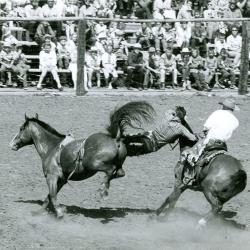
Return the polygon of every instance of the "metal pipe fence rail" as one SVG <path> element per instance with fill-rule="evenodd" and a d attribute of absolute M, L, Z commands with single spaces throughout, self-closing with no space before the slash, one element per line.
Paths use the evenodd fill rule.
<path fill-rule="evenodd" d="M 242 22 L 242 44 L 241 57 L 240 76 L 240 80 L 239 85 L 238 94 L 243 95 L 248 93 L 247 86 L 248 77 L 249 61 L 250 24 L 250 18 L 200 18 L 178 19 L 166 19 L 162 20 L 154 19 L 139 19 L 117 18 L 108 18 L 86 17 L 64 17 L 42 18 L 31 18 L 9 17 L 0 17 L 0 22 L 13 21 L 18 21 L 22 22 L 35 21 L 39 22 L 44 21 L 62 21 L 78 21 L 78 40 L 77 63 L 77 78 L 76 95 L 79 96 L 85 95 L 87 93 L 87 89 L 85 89 L 84 80 L 84 65 L 85 59 L 86 41 L 85 30 L 86 32 L 87 21 L 106 22 L 116 22 L 149 23 L 165 23 L 188 22 L 236 22 Z"/>

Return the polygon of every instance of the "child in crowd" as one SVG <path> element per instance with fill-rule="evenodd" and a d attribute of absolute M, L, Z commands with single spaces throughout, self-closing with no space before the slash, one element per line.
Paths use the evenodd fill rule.
<path fill-rule="evenodd" d="M 85 69 L 87 74 L 88 81 L 87 82 L 87 86 L 90 88 L 92 88 L 92 77 L 95 72 L 97 79 L 97 87 L 100 87 L 101 85 L 100 79 L 101 63 L 101 58 L 98 54 L 98 51 L 96 47 L 92 47 L 89 52 L 90 53 L 86 53 L 85 63 L 86 65 Z"/>
<path fill-rule="evenodd" d="M 53 76 L 53 77 L 57 84 L 57 88 L 61 91 L 63 90 L 63 87 L 61 85 L 58 73 L 57 64 L 57 59 L 56 54 L 54 50 L 52 50 L 51 46 L 49 43 L 45 43 L 43 49 L 40 53 L 39 56 L 40 68 L 42 72 L 40 76 L 39 81 L 37 85 L 37 89 L 40 90 L 42 89 L 42 83 L 47 73 L 47 72 L 51 72 Z"/>
<path fill-rule="evenodd" d="M 187 90 L 191 90 L 190 75 L 190 52 L 188 48 L 183 48 L 180 55 L 179 53 L 176 57 L 177 68 L 179 73 L 181 73 L 182 77 L 182 89 L 184 90 L 189 89 Z"/>
<path fill-rule="evenodd" d="M 69 49 L 67 45 L 67 38 L 65 36 L 61 36 L 59 39 L 59 43 L 57 45 L 57 49 L 58 65 L 59 69 L 68 69 L 69 65 L 70 57 L 70 53 Z"/>
<path fill-rule="evenodd" d="M 211 83 L 215 76 L 217 67 L 217 57 L 215 57 L 215 54 L 214 49 L 210 48 L 208 52 L 208 56 L 205 60 L 205 79 L 206 85 L 210 87 L 211 85 Z"/>
<path fill-rule="evenodd" d="M 14 64 L 14 60 L 13 53 L 11 49 L 11 44 L 10 44 L 6 42 L 3 44 L 3 48 L 1 52 L 0 53 L 0 66 L 1 64 L 0 71 L 0 76 L 1 78 L 0 83 L 0 87 L 6 87 L 5 74 L 6 72 L 8 76 L 8 80 L 7 84 L 8 86 L 12 86 L 11 75 L 11 73 L 16 71 L 16 68 Z"/>
<path fill-rule="evenodd" d="M 171 47 L 168 47 L 163 55 L 161 56 L 162 60 L 163 78 L 164 79 L 163 81 L 165 84 L 165 76 L 170 74 L 172 82 L 172 87 L 175 88 L 178 86 L 177 81 L 177 72 L 176 63 L 176 59 L 174 55 Z"/>
<path fill-rule="evenodd" d="M 105 80 L 106 86 L 107 87 L 110 89 L 112 89 L 112 83 L 116 81 L 118 77 L 117 71 L 116 68 L 117 64 L 117 60 L 116 56 L 113 52 L 113 47 L 112 45 L 108 45 L 106 51 L 102 56 L 101 58 Z M 113 81 L 109 81 L 110 74 L 113 78 Z"/>
<path fill-rule="evenodd" d="M 17 76 L 23 87 L 27 87 L 27 73 L 31 66 L 27 65 L 27 61 L 28 62 L 24 53 L 22 53 L 22 46 L 19 44 L 12 44 L 13 57 L 14 61 L 15 68 L 15 72 Z M 15 86 L 17 86 L 16 83 Z"/>
<path fill-rule="evenodd" d="M 235 77 L 234 68 L 234 64 L 230 58 L 229 57 L 227 50 L 223 48 L 220 53 L 219 57 L 218 58 L 218 70 L 221 74 L 220 80 L 220 84 L 225 87 L 229 87 L 233 89 L 237 89 L 237 87 L 235 85 Z"/>
<path fill-rule="evenodd" d="M 194 85 L 196 89 L 201 91 L 205 89 L 206 90 L 208 90 L 209 89 L 207 85 L 205 83 L 204 64 L 204 58 L 202 58 L 199 54 L 198 48 L 193 48 L 191 52 L 190 65 L 190 73 L 193 78 L 194 78 L 195 84 L 196 85 Z"/>

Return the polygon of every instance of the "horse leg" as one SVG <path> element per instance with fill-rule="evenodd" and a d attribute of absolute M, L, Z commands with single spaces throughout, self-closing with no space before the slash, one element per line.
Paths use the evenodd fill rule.
<path fill-rule="evenodd" d="M 104 196 L 108 196 L 108 190 L 110 186 L 110 182 L 112 179 L 113 174 L 114 176 L 114 171 L 116 170 L 116 166 L 114 165 L 106 165 L 105 168 L 106 169 L 101 171 L 105 172 L 105 174 L 104 179 L 101 185 L 103 187 L 99 190 L 101 198 L 106 197 Z"/>
<path fill-rule="evenodd" d="M 167 211 L 165 212 L 169 213 L 172 211 L 181 194 L 186 190 L 186 186 L 183 185 L 181 180 L 182 178 L 183 167 L 184 167 L 182 163 L 178 162 L 176 165 L 174 170 L 175 174 L 175 180 L 174 189 L 172 192 L 166 199 L 162 204 L 156 211 L 156 215 L 160 215 L 166 208 L 167 204 L 168 206 Z"/>
<path fill-rule="evenodd" d="M 175 185 L 174 189 L 171 194 L 167 197 L 160 207 L 156 210 L 156 215 L 160 215 L 163 212 L 165 212 L 165 214 L 169 214 L 173 209 L 180 196 L 185 190 L 186 189 L 184 185 L 180 184 L 182 185 Z M 168 207 L 168 208 L 165 207 L 169 206 Z"/>
<path fill-rule="evenodd" d="M 49 199 L 53 206 L 55 210 L 58 219 L 63 217 L 63 212 L 62 208 L 58 205 L 57 198 L 57 194 L 62 187 L 65 183 L 65 182 L 60 179 L 59 179 L 57 175 L 48 174 L 47 177 L 47 182 L 49 190 Z"/>
<path fill-rule="evenodd" d="M 199 220 L 198 225 L 198 227 L 201 227 L 206 225 L 208 221 L 212 219 L 214 216 L 218 215 L 218 214 L 222 209 L 223 205 L 218 198 L 219 197 L 215 197 L 210 191 L 208 192 L 204 192 L 204 194 L 206 198 L 211 205 L 212 206 L 212 210 L 203 218 Z"/>
<path fill-rule="evenodd" d="M 49 207 L 50 201 L 50 196 L 49 193 L 43 202 L 42 207 L 43 209 L 47 209 L 48 205 Z M 57 194 L 63 186 L 63 185 L 67 182 L 60 179 L 58 179 L 57 186 Z"/>

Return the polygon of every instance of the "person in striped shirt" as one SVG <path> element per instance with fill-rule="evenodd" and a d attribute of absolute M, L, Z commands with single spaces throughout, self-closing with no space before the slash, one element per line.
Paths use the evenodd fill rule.
<path fill-rule="evenodd" d="M 183 136 L 187 138 L 192 141 L 196 141 L 198 140 L 196 136 L 188 131 L 181 123 L 179 118 L 173 110 L 167 110 L 163 118 L 158 123 L 152 131 L 148 131 L 142 134 L 134 135 L 125 135 L 124 142 L 127 148 L 127 152 L 128 156 L 135 156 L 149 153 L 157 151 L 164 146 L 168 144 L 174 143 L 179 137 Z"/>

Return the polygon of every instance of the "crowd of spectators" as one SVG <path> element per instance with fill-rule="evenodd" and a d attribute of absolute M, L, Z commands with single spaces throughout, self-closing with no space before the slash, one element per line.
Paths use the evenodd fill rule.
<path fill-rule="evenodd" d="M 116 88 L 124 84 L 129 90 L 133 87 L 140 89 L 156 88 L 165 89 L 165 87 L 204 90 L 210 90 L 216 85 L 222 88 L 237 88 L 236 74 L 239 70 L 242 41 L 241 30 L 241 22 L 230 22 L 226 21 L 214 22 L 191 22 L 196 18 L 234 18 L 250 16 L 250 0 L 184 0 L 54 0 L 0 0 L 0 17 L 72 17 L 85 16 L 109 18 L 152 19 L 156 22 L 146 22 L 136 26 L 135 32 L 126 32 L 126 23 L 113 21 L 103 22 L 87 21 L 86 36 L 87 40 L 84 71 L 86 88 L 99 87 Z M 77 64 L 77 22 L 71 21 L 27 21 L 7 21 L 0 23 L 0 35 L 1 39 L 0 56 L 0 87 L 11 86 L 27 87 L 27 73 L 30 69 L 29 62 L 22 50 L 22 42 L 15 37 L 12 31 L 17 27 L 25 29 L 27 42 L 35 42 L 39 48 L 39 67 L 41 74 L 36 88 L 40 90 L 47 72 L 51 72 L 59 90 L 63 90 L 59 75 L 60 69 L 70 70 L 74 87 L 76 86 Z M 190 19 L 190 22 L 183 21 L 172 23 L 157 22 L 157 20 L 176 19 Z M 124 80 L 119 81 L 119 72 Z"/>

